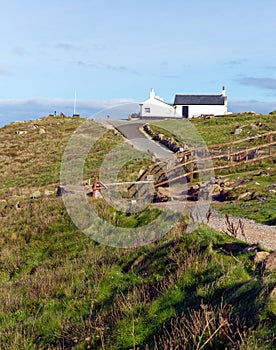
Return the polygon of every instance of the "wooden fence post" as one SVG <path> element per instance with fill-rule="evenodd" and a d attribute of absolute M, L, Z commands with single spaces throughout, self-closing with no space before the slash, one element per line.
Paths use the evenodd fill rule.
<path fill-rule="evenodd" d="M 232 168 L 233 164 L 233 144 L 231 141 L 230 148 L 230 160 L 229 158 L 230 162 L 230 168 Z"/>
<path fill-rule="evenodd" d="M 190 162 L 191 160 L 190 167 L 190 182 L 192 182 L 194 178 L 194 156 L 192 152 L 191 153 L 191 157 Z"/>
<path fill-rule="evenodd" d="M 273 144 L 272 146 L 273 142 L 273 135 L 271 131 L 270 130 L 269 137 L 269 155 L 272 159 L 273 155 Z"/>

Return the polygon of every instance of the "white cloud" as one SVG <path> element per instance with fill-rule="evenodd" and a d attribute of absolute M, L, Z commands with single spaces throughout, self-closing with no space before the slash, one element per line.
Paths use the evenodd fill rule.
<path fill-rule="evenodd" d="M 268 113 L 274 110 L 276 110 L 276 100 L 274 101 L 266 101 L 250 100 L 236 99 L 232 99 L 234 100 L 229 100 L 228 105 L 228 110 L 232 112 L 238 112 L 253 111 L 259 113 Z"/>
<path fill-rule="evenodd" d="M 21 47 L 14 47 L 11 51 L 12 54 L 18 56 L 26 56 L 30 54 L 25 48 Z"/>
<path fill-rule="evenodd" d="M 82 67 L 85 68 L 90 68 L 105 69 L 115 71 L 122 71 L 127 69 L 127 67 L 122 65 L 116 65 L 100 63 L 84 62 L 86 61 L 79 60 L 77 63 L 77 65 Z"/>
<path fill-rule="evenodd" d="M 61 42 L 59 43 L 55 46 L 58 50 L 59 49 L 67 51 L 74 49 L 76 47 L 73 44 L 65 42 Z"/>
<path fill-rule="evenodd" d="M 5 76 L 9 77 L 13 75 L 13 74 L 7 67 L 1 66 L 0 67 L 0 76 Z"/>
<path fill-rule="evenodd" d="M 32 98 L 28 99 L 0 99 L 0 126 L 16 120 L 26 120 L 39 118 L 56 112 L 58 114 L 62 112 L 66 115 L 72 115 L 73 113 L 74 100 L 54 98 L 55 99 L 37 98 Z M 112 108 L 116 112 L 115 114 L 121 117 L 118 112 L 118 106 L 123 106 L 127 104 L 137 107 L 138 105 L 133 99 L 117 98 L 116 99 L 94 100 L 81 100 L 77 101 L 76 112 L 85 117 L 104 117 L 108 114 L 112 114 L 107 110 Z M 127 117 L 128 113 L 137 112 L 137 110 L 132 110 L 130 106 L 130 111 L 125 113 L 125 117 Z M 124 110 L 124 106 L 120 109 Z"/>
<path fill-rule="evenodd" d="M 268 89 L 275 90 L 276 88 L 276 79 L 268 77 L 259 78 L 255 77 L 246 77 L 237 80 L 240 84 L 245 85 L 251 86 Z"/>

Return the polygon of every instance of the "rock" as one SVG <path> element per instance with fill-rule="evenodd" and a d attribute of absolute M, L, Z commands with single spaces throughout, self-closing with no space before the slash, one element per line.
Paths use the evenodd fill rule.
<path fill-rule="evenodd" d="M 214 195 L 216 195 L 220 193 L 221 189 L 220 185 L 216 184 L 215 184 L 213 192 Z"/>
<path fill-rule="evenodd" d="M 41 128 L 39 130 L 39 134 L 45 134 L 46 133 L 45 129 Z"/>
<path fill-rule="evenodd" d="M 244 193 L 238 196 L 237 200 L 240 200 L 252 194 L 250 193 L 252 192 L 248 192 Z"/>
<path fill-rule="evenodd" d="M 256 252 L 260 251 L 260 247 L 258 243 L 257 244 L 253 244 L 247 247 L 243 250 L 243 253 L 246 253 L 244 254 L 252 252 Z"/>
<path fill-rule="evenodd" d="M 198 199 L 200 188 L 200 186 L 198 185 L 194 185 L 196 186 L 192 186 L 188 189 L 187 193 L 188 197 L 187 195 L 187 200 L 193 201 L 197 201 Z"/>
<path fill-rule="evenodd" d="M 138 179 L 141 175 L 142 177 L 142 175 L 145 171 L 145 169 L 140 169 L 138 175 Z"/>
<path fill-rule="evenodd" d="M 169 200 L 170 200 L 169 194 L 169 190 L 166 188 L 162 187 L 158 187 L 155 193 L 153 200 L 153 202 L 165 202 Z"/>
<path fill-rule="evenodd" d="M 262 251 L 258 252 L 257 252 L 254 257 L 253 260 L 255 264 L 257 264 L 265 261 L 265 260 L 270 254 L 270 253 Z"/>
<path fill-rule="evenodd" d="M 233 253 L 237 253 L 241 252 L 245 249 L 246 243 L 238 242 L 228 242 L 221 245 L 220 244 L 220 248 L 224 251 Z"/>
<path fill-rule="evenodd" d="M 32 199 L 36 199 L 41 197 L 41 192 L 40 191 L 36 191 L 32 193 L 30 197 Z"/>
<path fill-rule="evenodd" d="M 16 130 L 16 134 L 19 135 L 27 134 L 27 131 L 18 130 L 17 132 Z"/>
<path fill-rule="evenodd" d="M 45 192 L 45 196 L 49 196 L 54 194 L 56 192 L 48 190 L 46 188 Z"/>
<path fill-rule="evenodd" d="M 38 128 L 38 126 L 34 124 L 30 125 L 27 127 L 32 130 L 34 130 Z"/>
<path fill-rule="evenodd" d="M 223 190 L 222 188 L 218 194 L 214 194 L 213 196 L 213 200 L 221 202 L 223 202 L 230 199 L 231 196 L 230 192 L 225 192 L 224 188 Z"/>
<path fill-rule="evenodd" d="M 268 311 L 272 313 L 275 317 L 276 315 L 276 287 L 274 287 L 274 288 L 270 294 L 269 296 L 268 303 Z"/>
<path fill-rule="evenodd" d="M 10 205 L 6 205 L 4 206 L 4 210 L 11 209 L 15 208 L 14 207 L 14 205 L 12 204 Z"/>
<path fill-rule="evenodd" d="M 169 197 L 169 190 L 167 188 L 159 187 L 157 190 L 157 192 L 158 196 L 163 198 L 164 197 Z"/>
<path fill-rule="evenodd" d="M 233 132 L 234 136 L 235 135 L 242 133 L 242 131 L 243 131 L 241 127 L 236 127 Z"/>
<path fill-rule="evenodd" d="M 56 197 L 59 197 L 66 193 L 66 191 L 64 187 L 58 186 L 56 193 Z"/>
<path fill-rule="evenodd" d="M 267 256 L 264 263 L 265 267 L 265 270 L 269 271 L 276 270 L 276 251 L 273 252 Z"/>

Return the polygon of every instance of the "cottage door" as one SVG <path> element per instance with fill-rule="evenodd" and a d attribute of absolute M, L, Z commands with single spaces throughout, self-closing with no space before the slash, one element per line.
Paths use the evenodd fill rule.
<path fill-rule="evenodd" d="M 184 118 L 188 118 L 189 114 L 189 106 L 182 106 L 182 117 Z"/>

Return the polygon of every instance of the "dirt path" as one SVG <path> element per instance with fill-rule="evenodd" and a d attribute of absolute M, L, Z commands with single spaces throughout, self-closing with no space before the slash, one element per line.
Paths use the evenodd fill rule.
<path fill-rule="evenodd" d="M 242 240 L 251 244 L 255 243 L 259 243 L 264 247 L 270 250 L 276 250 L 276 226 L 270 226 L 258 223 L 253 220 L 241 217 L 237 217 L 228 215 L 230 221 L 235 227 L 239 227 L 239 219 L 242 222 L 244 235 L 243 236 L 240 227 L 238 230 L 237 238 Z M 226 216 L 211 207 L 210 209 L 211 215 L 208 221 L 205 216 L 201 219 L 199 219 L 199 223 L 203 222 L 209 226 L 217 231 L 229 233 L 227 230 L 227 223 Z M 190 216 L 190 215 L 194 216 L 195 208 L 198 205 L 197 202 L 183 201 L 172 201 L 168 202 L 151 204 L 159 208 L 168 207 L 174 210 L 183 212 Z M 206 213 L 206 208 L 201 211 Z"/>

